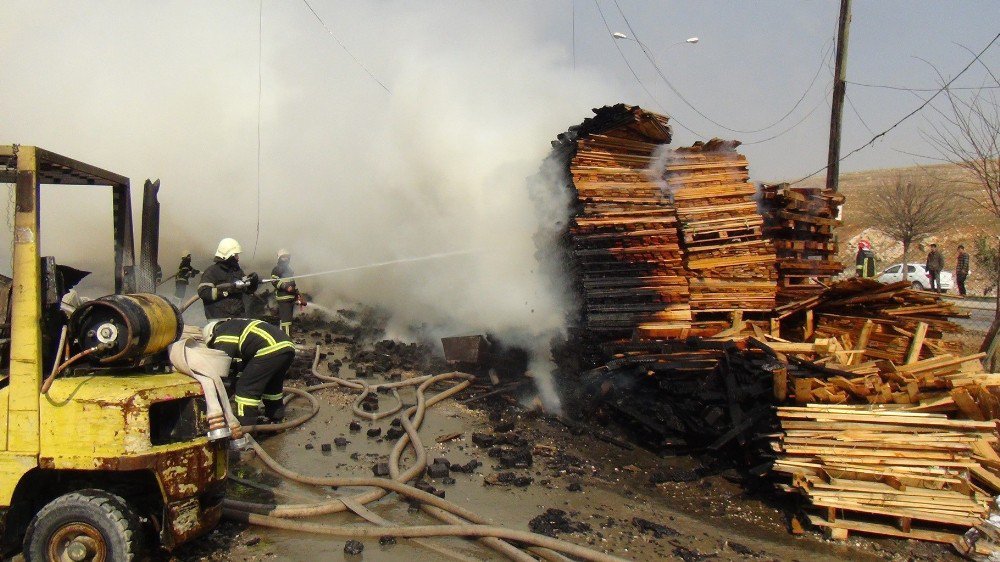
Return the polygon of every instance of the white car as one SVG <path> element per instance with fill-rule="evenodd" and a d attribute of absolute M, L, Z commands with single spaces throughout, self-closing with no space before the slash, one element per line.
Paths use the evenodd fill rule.
<path fill-rule="evenodd" d="M 915 289 L 922 290 L 930 290 L 930 280 L 924 264 L 914 264 L 912 263 L 907 265 L 907 280 L 911 282 L 911 286 Z M 883 283 L 895 283 L 903 280 L 902 264 L 895 264 L 884 270 L 877 280 Z M 941 271 L 940 276 L 940 281 L 941 289 L 945 292 L 953 288 L 953 276 L 951 272 L 947 271 Z"/>

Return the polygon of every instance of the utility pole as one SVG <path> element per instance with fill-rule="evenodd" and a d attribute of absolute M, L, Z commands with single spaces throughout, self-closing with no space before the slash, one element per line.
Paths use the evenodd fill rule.
<path fill-rule="evenodd" d="M 841 0 L 836 58 L 829 145 L 826 187 L 834 191 L 838 191 L 839 175 L 840 148 L 843 104 L 846 92 L 846 64 L 849 28 L 851 16 L 851 0 Z"/>

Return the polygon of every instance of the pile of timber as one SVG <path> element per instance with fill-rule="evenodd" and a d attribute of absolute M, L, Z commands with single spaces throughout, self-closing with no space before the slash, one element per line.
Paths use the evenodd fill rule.
<path fill-rule="evenodd" d="M 765 184 L 761 186 L 760 203 L 765 235 L 773 241 L 776 250 L 778 273 L 778 303 L 786 303 L 814 295 L 830 284 L 832 279 L 844 271 L 843 264 L 836 259 L 838 245 L 833 229 L 841 224 L 839 209 L 845 200 L 844 195 L 820 188 L 791 187 L 787 184 Z"/>
<path fill-rule="evenodd" d="M 601 344 L 634 335 L 651 339 L 712 335 L 728 327 L 720 319 L 733 311 L 766 313 L 774 308 L 777 276 L 774 248 L 763 232 L 764 222 L 755 202 L 755 188 L 749 183 L 747 159 L 736 152 L 737 141 L 714 140 L 678 149 L 667 148 L 672 136 L 667 117 L 619 103 L 594 110 L 594 116 L 571 128 L 554 142 L 550 159 L 556 162 L 573 197 L 570 221 L 563 239 L 571 262 L 568 268 L 581 307 L 570 323 L 580 329 L 584 346 L 592 354 Z"/>
<path fill-rule="evenodd" d="M 757 435 L 773 433 L 776 427 L 772 404 L 772 371 L 783 367 L 766 353 L 746 349 L 734 342 L 691 338 L 687 340 L 669 340 L 606 344 L 605 354 L 615 358 L 604 365 L 581 376 L 583 392 L 592 398 L 592 416 L 613 418 L 630 430 L 633 438 L 654 449 L 700 450 L 716 454 L 716 458 L 727 463 L 733 462 L 760 475 L 766 472 L 770 460 L 766 440 L 754 440 Z"/>
<path fill-rule="evenodd" d="M 801 404 L 816 402 L 826 403 L 913 404 L 936 400 L 953 388 L 948 377 L 962 373 L 979 373 L 981 355 L 962 356 L 959 342 L 945 339 L 945 335 L 962 331 L 950 318 L 964 316 L 938 294 L 912 290 L 907 283 L 883 284 L 867 279 L 853 278 L 834 284 L 820 294 L 787 306 L 780 323 L 780 338 L 769 332 L 761 337 L 773 351 L 784 354 L 789 366 L 786 380 L 777 380 L 775 387 L 778 401 L 790 398 Z"/>
<path fill-rule="evenodd" d="M 649 172 L 656 148 L 671 141 L 671 131 L 666 117 L 631 106 L 620 104 L 594 110 L 595 116 L 572 128 L 553 143 L 555 157 L 567 167 L 568 184 L 575 194 L 575 206 L 568 233 L 574 262 L 575 281 L 582 300 L 580 324 L 597 343 L 628 336 L 643 322 L 688 323 L 691 318 L 688 302 L 688 286 L 679 244 L 676 212 L 669 198 Z"/>
<path fill-rule="evenodd" d="M 746 157 L 736 152 L 739 142 L 714 139 L 708 142 L 664 152 L 657 168 L 672 196 L 679 222 L 684 252 L 684 266 L 693 273 L 689 280 L 691 309 L 696 312 L 769 311 L 775 307 L 776 278 L 774 246 L 763 234 L 764 222 L 755 199 L 756 189 L 750 182 Z"/>
<path fill-rule="evenodd" d="M 786 491 L 800 494 L 815 509 L 809 520 L 814 524 L 826 528 L 834 538 L 846 538 L 851 531 L 950 543 L 966 551 L 963 536 L 970 527 L 981 525 L 990 512 L 994 497 L 1000 493 L 1000 457 L 997 453 L 998 436 L 995 421 L 985 422 L 949 418 L 945 415 L 912 412 L 905 409 L 875 409 L 865 406 L 813 406 L 807 407 L 784 407 L 777 410 L 783 432 L 774 447 L 779 456 L 773 470 L 790 478 L 790 483 L 783 486 Z"/>

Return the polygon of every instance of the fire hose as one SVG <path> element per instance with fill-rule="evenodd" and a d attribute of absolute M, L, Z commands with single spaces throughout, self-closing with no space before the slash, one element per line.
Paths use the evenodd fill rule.
<path fill-rule="evenodd" d="M 255 441 L 253 446 L 259 458 L 269 469 L 290 480 L 317 486 L 371 487 L 375 489 L 342 499 L 338 498 L 314 503 L 275 505 L 229 500 L 224 503 L 226 517 L 258 525 L 342 537 L 375 537 L 390 536 L 403 538 L 457 536 L 480 539 L 487 545 L 514 560 L 536 560 L 532 556 L 507 542 L 509 540 L 533 546 L 532 551 L 548 560 L 566 560 L 559 553 L 597 562 L 617 561 L 621 559 L 564 541 L 528 532 L 508 529 L 492 525 L 484 518 L 458 505 L 404 483 L 419 476 L 425 468 L 426 452 L 417 433 L 427 408 L 459 392 L 469 385 L 469 376 L 461 373 L 452 373 L 372 386 L 363 383 L 319 374 L 316 367 L 321 353 L 317 350 L 312 369 L 313 375 L 325 382 L 302 389 L 285 388 L 297 396 L 309 396 L 313 407 L 311 412 L 282 425 L 284 429 L 301 423 L 315 415 L 319 403 L 310 395 L 313 391 L 341 386 L 358 390 L 377 390 L 381 387 L 396 388 L 417 385 L 417 404 L 406 411 L 401 419 L 405 433 L 395 445 L 390 456 L 390 478 L 317 477 L 298 474 L 279 464 Z M 444 525 L 418 526 L 380 526 L 360 528 L 293 521 L 288 519 L 348 511 L 353 511 L 364 517 L 368 509 L 355 509 L 382 498 L 392 491 L 419 502 L 426 512 L 443 521 Z M 424 392 L 435 383 L 462 378 L 462 381 L 428 399 Z M 400 459 L 407 446 L 412 447 L 416 458 L 413 465 L 404 471 L 400 471 Z M 256 431 L 270 431 L 271 425 L 260 425 Z"/>
<path fill-rule="evenodd" d="M 563 554 L 594 562 L 617 562 L 623 559 L 565 541 L 530 532 L 515 530 L 493 525 L 483 517 L 456 504 L 407 484 L 422 474 L 426 467 L 426 451 L 417 433 L 427 409 L 465 389 L 470 383 L 470 376 L 462 373 L 450 373 L 376 385 L 319 374 L 317 367 L 322 353 L 317 348 L 312 364 L 312 375 L 324 382 L 301 389 L 285 386 L 286 402 L 301 397 L 310 402 L 310 411 L 287 422 L 245 427 L 247 431 L 274 433 L 302 425 L 318 413 L 320 404 L 312 392 L 324 389 L 342 387 L 362 391 L 351 407 L 355 415 L 373 421 L 395 414 L 403 408 L 396 389 L 416 385 L 417 404 L 407 409 L 400 419 L 405 432 L 392 449 L 389 462 L 390 478 L 320 477 L 299 474 L 281 465 L 253 439 L 252 446 L 260 460 L 272 471 L 294 482 L 325 487 L 366 487 L 374 489 L 351 496 L 312 503 L 275 505 L 225 499 L 223 512 L 227 518 L 261 526 L 341 537 L 397 537 L 401 538 L 456 537 L 477 538 L 486 546 L 518 562 L 535 561 L 535 557 L 507 541 L 530 545 L 527 550 L 546 560 L 565 561 Z M 419 502 L 421 509 L 444 523 L 440 525 L 406 526 L 395 525 L 373 514 L 364 506 L 393 492 Z M 376 525 L 372 527 L 331 525 L 290 520 L 345 511 L 351 511 Z M 389 410 L 375 413 L 364 412 L 360 406 L 367 395 L 382 388 L 390 389 L 398 404 Z M 435 383 L 460 379 L 461 381 L 427 399 L 424 392 Z M 414 464 L 403 472 L 400 467 L 401 458 L 408 447 L 413 448 Z M 419 543 L 455 558 L 465 558 L 433 545 Z M 185 310 L 199 299 L 193 296 L 180 309 Z"/>

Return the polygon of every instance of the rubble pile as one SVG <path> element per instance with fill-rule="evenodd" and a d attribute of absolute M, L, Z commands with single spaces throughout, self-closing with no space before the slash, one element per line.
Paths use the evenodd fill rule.
<path fill-rule="evenodd" d="M 759 196 L 759 202 L 764 222 L 764 233 L 775 244 L 777 259 L 778 281 L 777 301 L 782 304 L 803 299 L 818 293 L 843 271 L 843 264 L 837 260 L 838 243 L 833 230 L 843 222 L 839 218 L 839 209 L 845 200 L 844 195 L 820 188 L 791 187 L 787 184 L 763 184 Z"/>

